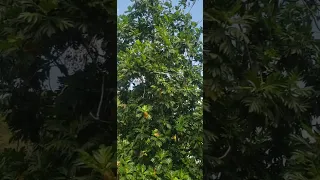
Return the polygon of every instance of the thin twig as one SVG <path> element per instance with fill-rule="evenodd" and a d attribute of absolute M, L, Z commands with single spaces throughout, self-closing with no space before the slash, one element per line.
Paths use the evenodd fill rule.
<path fill-rule="evenodd" d="M 198 21 L 195 23 L 199 24 L 204 20 L 202 19 Z"/>
<path fill-rule="evenodd" d="M 86 44 L 84 42 L 83 45 L 91 59 L 92 59 L 93 62 L 94 60 L 95 59 L 96 59 L 91 53 L 90 47 Z"/>
<path fill-rule="evenodd" d="M 53 90 L 51 85 L 51 81 L 50 78 L 51 80 L 50 75 L 50 71 L 49 74 L 48 82 L 50 90 L 53 92 Z"/>
<path fill-rule="evenodd" d="M 104 74 L 102 78 L 101 93 L 100 100 L 97 111 L 96 116 L 93 115 L 91 111 L 90 114 L 90 116 L 94 119 L 100 121 L 101 121 L 100 118 L 100 113 L 103 100 L 104 96 L 104 94 L 105 88 L 104 90 L 105 84 L 105 78 Z M 106 122 L 104 121 L 103 121 L 101 122 Z"/>
<path fill-rule="evenodd" d="M 58 61 L 61 57 L 67 50 L 69 48 L 67 48 L 63 51 L 57 56 L 55 58 L 51 57 L 49 57 L 53 59 L 52 60 L 48 62 L 50 66 L 51 63 L 53 63 L 57 66 L 55 67 L 58 67 L 61 73 L 62 73 L 67 77 L 69 76 L 68 72 L 64 72 L 63 69 L 60 68 L 65 65 L 62 63 L 61 65 Z"/>
<path fill-rule="evenodd" d="M 315 15 L 308 5 L 306 1 L 304 0 L 303 1 L 303 2 L 306 6 L 310 12 L 311 13 L 311 17 L 312 17 L 315 23 L 317 29 L 320 31 L 320 27 L 318 26 L 317 21 Z"/>
<path fill-rule="evenodd" d="M 93 60 L 98 58 L 99 57 L 105 58 L 105 55 L 103 55 L 98 52 L 93 48 L 90 47 L 91 45 L 87 43 L 86 43 L 84 39 L 81 39 L 82 43 L 82 44 L 86 50 L 88 54 L 92 60 L 93 62 Z"/>
<path fill-rule="evenodd" d="M 57 65 L 57 61 L 62 55 L 65 51 L 61 53 L 55 58 L 52 58 L 52 60 L 48 62 L 43 64 L 42 66 L 36 69 L 36 70 L 30 78 L 31 81 L 32 79 L 37 73 L 38 72 L 44 68 L 44 66 L 49 65 L 49 68 L 51 64 L 54 63 Z M 59 65 L 61 65 L 60 63 Z"/>
<path fill-rule="evenodd" d="M 194 6 L 196 2 L 196 0 L 195 0 L 192 5 L 188 12 L 189 14 L 190 12 Z"/>
<path fill-rule="evenodd" d="M 249 61 L 249 70 L 252 66 L 252 61 L 251 56 L 248 45 L 245 41 L 245 47 L 248 55 Z M 242 27 L 239 23 L 238 25 L 239 27 L 241 32 L 244 34 Z"/>
<path fill-rule="evenodd" d="M 98 121 L 109 124 L 110 122 L 105 121 L 101 120 L 98 118 L 94 116 L 92 112 L 89 113 L 92 118 L 97 121 Z"/>
<path fill-rule="evenodd" d="M 68 85 L 65 85 L 64 87 L 58 95 L 59 96 L 61 96 L 65 90 L 66 89 L 68 88 Z"/>
<path fill-rule="evenodd" d="M 100 120 L 98 118 L 94 116 L 92 112 L 89 113 L 92 118 L 96 120 Z"/>
<path fill-rule="evenodd" d="M 100 100 L 96 116 L 99 120 L 100 118 L 99 119 L 100 116 L 100 112 L 104 96 L 104 91 L 105 81 L 105 77 L 103 74 L 102 80 L 101 93 Z"/>
<path fill-rule="evenodd" d="M 220 157 L 217 159 L 221 159 L 220 160 L 226 157 L 230 151 L 231 149 L 231 147 L 228 143 L 228 148 L 226 152 Z"/>

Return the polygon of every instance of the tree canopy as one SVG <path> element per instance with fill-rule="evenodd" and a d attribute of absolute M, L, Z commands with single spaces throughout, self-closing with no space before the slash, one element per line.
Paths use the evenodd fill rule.
<path fill-rule="evenodd" d="M 235 0 L 227 1 L 213 0 L 215 1 L 205 1 L 204 10 L 204 122 L 205 145 L 204 154 L 205 179 L 242 179 L 280 179 L 292 180 L 305 179 L 319 179 L 319 155 L 315 153 L 318 149 L 319 137 L 315 131 L 315 120 L 319 115 L 318 105 L 319 95 L 319 44 L 312 34 L 312 23 L 314 22 L 318 6 L 314 1 L 239 1 Z M 307 132 L 317 141 L 310 141 L 302 135 L 302 131 Z"/>
<path fill-rule="evenodd" d="M 0 71 L 1 106 L 2 122 L 8 125 L 11 132 L 9 140 L 15 142 L 16 146 L 7 146 L 0 153 L 0 179 L 4 180 L 23 179 L 27 180 L 60 179 L 115 179 L 116 173 L 116 160 L 114 143 L 116 142 L 116 51 L 116 1 L 110 0 L 103 1 L 45 0 L 24 0 L 20 1 L 0 0 L 0 58 L 1 62 Z M 46 81 L 50 80 L 50 75 L 54 66 L 61 71 L 58 89 L 51 89 Z"/>
<path fill-rule="evenodd" d="M 116 17 L 116 0 L 19 0 L 0 0 L 0 176 L 0 180 L 59 180 L 101 179 L 108 180 L 170 179 L 177 180 L 205 179 L 260 180 L 316 180 L 320 178 L 319 132 L 319 100 L 320 80 L 319 41 L 315 36 L 314 29 L 320 29 L 317 24 L 320 3 L 312 0 L 223 0 L 204 1 L 204 43 L 200 40 L 202 30 L 187 11 L 197 2 L 193 0 L 166 1 L 160 0 L 146 0 L 134 1 L 125 14 Z M 54 68 L 59 70 L 58 87 L 50 87 Z"/>
<path fill-rule="evenodd" d="M 118 125 L 118 147 L 119 175 L 120 179 L 202 179 L 202 150 L 203 146 L 202 133 L 202 103 L 201 99 L 202 93 L 202 43 L 199 39 L 202 31 L 192 19 L 190 13 L 185 13 L 185 9 L 195 2 L 179 1 L 176 6 L 170 1 L 145 1 L 135 1 L 126 14 L 118 17 Z"/>

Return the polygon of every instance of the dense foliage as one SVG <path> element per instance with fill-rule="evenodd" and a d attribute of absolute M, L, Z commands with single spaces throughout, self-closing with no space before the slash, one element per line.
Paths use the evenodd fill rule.
<path fill-rule="evenodd" d="M 11 140 L 18 146 L 8 146 L 0 151 L 0 180 L 23 179 L 27 180 L 62 179 L 115 179 L 116 160 L 114 143 L 116 139 L 116 50 L 116 1 L 112 0 L 101 1 L 95 0 L 23 0 L 19 1 L 9 0 L 0 0 L 0 68 L 1 112 L 2 116 L 1 123 L 7 124 L 12 134 Z M 45 86 L 46 81 L 50 80 L 53 67 L 60 69 L 59 87 L 55 90 Z"/>
<path fill-rule="evenodd" d="M 204 8 L 204 122 L 205 144 L 204 155 L 205 179 L 229 179 L 236 180 L 269 179 L 278 180 L 319 179 L 319 137 L 314 126 L 315 120 L 319 115 L 318 97 L 319 87 L 319 46 L 312 33 L 312 22 L 314 22 L 318 5 L 313 1 L 282 1 L 274 0 L 242 1 L 234 0 L 228 1 L 215 0 L 205 1 Z M 302 136 L 302 130 L 309 132 L 309 136 Z"/>
<path fill-rule="evenodd" d="M 320 180 L 320 137 L 317 123 L 320 115 L 319 106 L 320 75 L 319 42 L 315 39 L 312 26 L 317 19 L 318 4 L 312 0 L 210 0 L 204 1 L 204 46 L 199 39 L 202 31 L 187 13 L 195 1 L 181 0 L 175 4 L 170 1 L 154 0 L 135 1 L 126 14 L 118 17 L 118 30 L 116 26 L 116 1 L 112 0 L 0 0 L 0 132 L 0 180 L 22 179 L 26 180 L 101 179 L 110 180 L 118 178 L 131 180 L 140 179 L 174 179 L 291 180 Z M 59 86 L 56 90 L 50 87 L 53 68 L 60 70 Z M 117 155 L 115 144 L 117 140 Z"/>
<path fill-rule="evenodd" d="M 154 1 L 143 0 L 134 2 L 125 15 L 121 15 L 118 19 L 118 119 L 118 147 L 119 177 L 124 180 L 149 179 L 202 179 L 202 151 L 203 147 L 202 134 L 202 108 L 201 104 L 202 88 L 202 44 L 199 40 L 201 33 L 201 29 L 197 27 L 197 23 L 192 21 L 192 16 L 185 10 L 195 2 L 180 1 L 174 6 L 171 1 L 154 0 Z"/>

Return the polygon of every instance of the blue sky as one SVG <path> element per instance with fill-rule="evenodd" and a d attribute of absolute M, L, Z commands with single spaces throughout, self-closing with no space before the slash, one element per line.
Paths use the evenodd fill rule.
<path fill-rule="evenodd" d="M 203 0 L 197 0 L 195 4 L 192 8 L 190 12 L 193 18 L 193 21 L 198 22 L 199 22 L 199 26 L 203 27 L 202 18 L 203 20 Z M 132 4 L 133 3 L 129 0 L 118 0 L 117 8 L 118 14 L 118 15 L 122 14 L 126 11 L 128 6 Z M 172 0 L 173 4 L 178 3 L 178 0 Z M 186 9 L 189 11 L 190 8 Z"/>

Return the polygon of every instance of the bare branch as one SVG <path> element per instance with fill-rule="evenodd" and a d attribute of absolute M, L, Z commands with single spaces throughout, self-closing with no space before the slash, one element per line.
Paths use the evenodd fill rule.
<path fill-rule="evenodd" d="M 105 121 L 101 120 L 98 118 L 94 116 L 92 112 L 89 113 L 92 118 L 97 121 L 98 121 L 109 124 L 110 122 Z"/>
<path fill-rule="evenodd" d="M 82 39 L 81 40 L 82 43 L 81 43 L 85 49 L 92 60 L 93 61 L 99 57 L 105 58 L 103 57 L 106 57 L 95 50 L 95 49 L 90 47 L 91 45 L 84 41 L 86 40 Z"/>
<path fill-rule="evenodd" d="M 226 157 L 230 151 L 231 149 L 231 147 L 228 143 L 228 148 L 226 152 L 220 157 L 217 159 L 221 159 L 220 160 Z"/>
<path fill-rule="evenodd" d="M 61 96 L 65 90 L 66 89 L 68 88 L 68 85 L 65 85 L 64 87 L 58 95 L 59 96 Z"/>
<path fill-rule="evenodd" d="M 194 1 L 191 7 L 188 12 L 189 13 L 190 13 L 196 2 L 197 1 Z"/>
<path fill-rule="evenodd" d="M 95 117 L 92 112 L 90 112 L 90 116 L 94 119 L 102 122 L 106 122 L 105 121 L 101 121 L 100 118 L 100 113 L 103 101 L 105 88 L 104 89 L 105 85 L 105 78 L 104 74 L 102 78 L 101 93 L 100 100 L 97 111 L 97 112 Z"/>
<path fill-rule="evenodd" d="M 103 74 L 102 80 L 101 93 L 100 100 L 96 116 L 99 120 L 100 114 L 100 112 L 104 96 L 104 93 L 105 89 L 104 91 L 105 81 L 105 77 Z"/>

